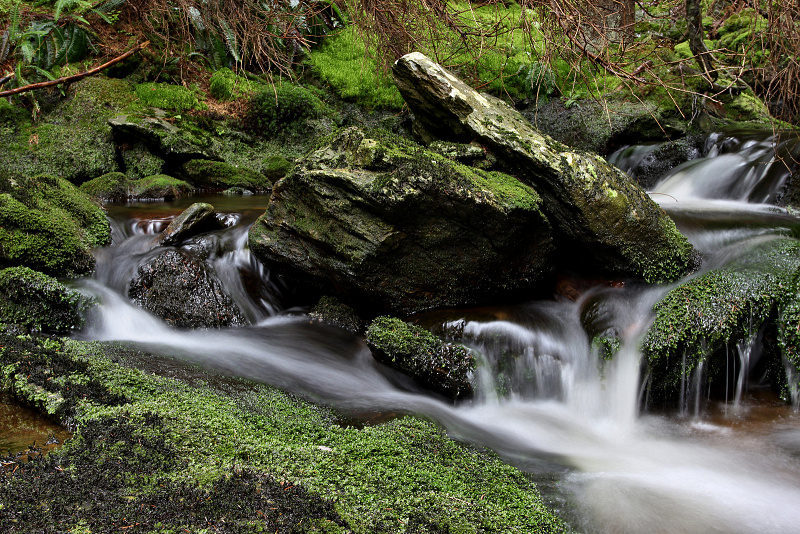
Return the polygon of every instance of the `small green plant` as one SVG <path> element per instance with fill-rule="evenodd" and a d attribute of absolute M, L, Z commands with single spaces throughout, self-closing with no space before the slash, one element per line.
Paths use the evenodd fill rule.
<path fill-rule="evenodd" d="M 199 101 L 196 94 L 190 89 L 182 86 L 163 83 L 148 82 L 140 84 L 136 87 L 135 91 L 141 103 L 146 106 L 155 107 L 179 113 L 187 110 L 196 109 L 201 109 L 204 107 Z"/>

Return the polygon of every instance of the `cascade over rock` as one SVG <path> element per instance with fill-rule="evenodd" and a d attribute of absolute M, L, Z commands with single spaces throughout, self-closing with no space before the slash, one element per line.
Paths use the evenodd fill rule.
<path fill-rule="evenodd" d="M 549 256 L 552 250 L 551 226 L 540 210 L 540 198 L 534 190 L 507 175 L 470 168 L 407 141 L 379 131 L 368 135 L 355 127 L 339 133 L 331 143 L 304 158 L 292 173 L 275 184 L 267 211 L 250 229 L 249 240 L 252 253 L 269 264 L 310 281 L 341 298 L 368 308 L 406 313 L 434 307 L 483 302 L 514 292 L 529 289 L 550 267 Z"/>
<path fill-rule="evenodd" d="M 630 178 L 598 156 L 574 151 L 535 130 L 520 113 L 496 98 L 480 93 L 422 54 L 411 53 L 399 59 L 392 70 L 396 84 L 415 115 L 415 132 L 425 140 L 477 141 L 496 154 L 503 169 L 534 188 L 544 199 L 543 209 L 557 230 L 576 245 L 559 247 L 571 260 L 584 263 L 591 257 L 592 267 L 658 282 L 674 280 L 693 269 L 697 262 L 696 252 L 667 215 Z"/>

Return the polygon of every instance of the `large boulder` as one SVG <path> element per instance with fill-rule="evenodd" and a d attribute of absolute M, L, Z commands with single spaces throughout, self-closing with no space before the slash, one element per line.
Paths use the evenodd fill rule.
<path fill-rule="evenodd" d="M 169 249 L 163 252 L 139 266 L 136 276 L 130 285 L 128 295 L 137 305 L 165 320 L 168 324 L 180 328 L 210 328 L 239 325 L 247 323 L 242 312 L 218 281 L 212 268 L 190 254 L 180 250 Z"/>
<path fill-rule="evenodd" d="M 109 244 L 110 240 L 110 227 L 104 212 L 86 195 L 66 180 L 48 175 L 41 175 L 30 178 L 0 178 L 0 267 L 27 266 L 53 276 L 66 276 L 90 272 L 95 264 L 91 249 Z"/>
<path fill-rule="evenodd" d="M 535 130 L 521 114 L 496 98 L 479 93 L 422 54 L 413 52 L 395 62 L 393 72 L 396 84 L 415 115 L 415 130 L 425 138 L 458 141 L 476 140 L 495 154 L 505 170 L 536 189 L 544 200 L 543 208 L 554 225 L 571 244 L 560 247 L 570 263 L 641 278 L 651 282 L 660 282 L 674 280 L 694 269 L 697 263 L 696 252 L 667 215 L 630 178 L 598 156 L 572 150 Z"/>
<path fill-rule="evenodd" d="M 745 348 L 766 323 L 774 323 L 779 333 L 783 356 L 796 370 L 800 364 L 797 347 L 798 293 L 800 289 L 800 242 L 793 239 L 775 238 L 753 247 L 729 265 L 712 270 L 690 280 L 667 293 L 654 307 L 656 319 L 643 340 L 642 347 L 650 383 L 650 398 L 677 400 L 680 396 L 682 387 L 698 383 L 725 384 L 727 374 L 732 380 L 740 365 L 728 363 L 737 358 L 737 344 Z M 762 354 L 761 369 L 773 375 L 766 378 L 777 388 L 785 387 L 785 376 L 775 376 L 776 366 L 766 361 L 770 357 L 778 359 L 777 372 L 783 374 L 780 354 Z"/>
<path fill-rule="evenodd" d="M 384 133 L 367 134 L 352 127 L 335 136 L 331 143 L 308 156 L 292 173 L 275 184 L 266 213 L 251 227 L 249 238 L 251 251 L 266 263 L 310 281 L 358 307 L 409 313 L 429 308 L 495 300 L 503 295 L 527 290 L 550 269 L 549 255 L 553 247 L 549 223 L 540 210 L 540 199 L 534 190 L 507 175 L 466 167 L 410 142 Z"/>

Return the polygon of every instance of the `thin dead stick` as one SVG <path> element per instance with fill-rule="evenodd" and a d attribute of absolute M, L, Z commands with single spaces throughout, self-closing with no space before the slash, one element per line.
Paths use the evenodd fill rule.
<path fill-rule="evenodd" d="M 141 50 L 149 45 L 150 41 L 145 41 L 127 52 L 99 66 L 78 74 L 67 76 L 52 80 L 31 84 L 5 91 L 0 92 L 0 97 L 5 97 L 33 90 L 65 83 L 72 82 L 97 73 L 125 59 L 135 53 Z"/>

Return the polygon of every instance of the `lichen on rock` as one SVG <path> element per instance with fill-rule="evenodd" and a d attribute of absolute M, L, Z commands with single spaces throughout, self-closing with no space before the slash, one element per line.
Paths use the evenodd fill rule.
<path fill-rule="evenodd" d="M 393 72 L 396 84 L 415 115 L 415 132 L 425 140 L 478 141 L 497 156 L 502 169 L 534 188 L 543 198 L 543 209 L 553 224 L 565 239 L 560 249 L 563 255 L 602 270 L 642 278 L 650 282 L 661 282 L 675 280 L 696 268 L 698 261 L 693 247 L 679 232 L 672 221 L 630 178 L 598 156 L 572 150 L 535 130 L 521 114 L 500 100 L 478 92 L 419 52 L 405 55 L 394 64 Z"/>

